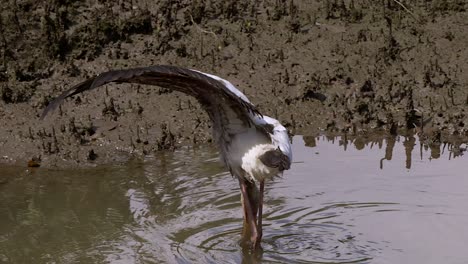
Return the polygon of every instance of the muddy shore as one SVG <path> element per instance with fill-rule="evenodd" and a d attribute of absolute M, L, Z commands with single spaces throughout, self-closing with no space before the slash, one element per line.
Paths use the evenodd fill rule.
<path fill-rule="evenodd" d="M 0 16 L 0 164 L 32 165 L 36 162 L 45 167 L 87 165 L 125 161 L 136 156 L 149 155 L 157 151 L 211 142 L 210 120 L 193 98 L 163 89 L 139 85 L 110 85 L 68 100 L 61 108 L 43 121 L 38 120 L 40 113 L 51 99 L 65 89 L 105 70 L 162 64 L 179 65 L 215 74 L 229 80 L 247 95 L 263 114 L 278 118 L 293 134 L 314 135 L 326 133 L 354 138 L 368 138 L 370 134 L 393 135 L 417 135 L 430 148 L 447 142 L 455 146 L 468 141 L 468 5 L 464 0 L 371 1 L 355 0 L 295 1 L 289 0 L 255 1 L 120 1 L 116 4 L 106 1 L 9 1 L 2 8 Z"/>

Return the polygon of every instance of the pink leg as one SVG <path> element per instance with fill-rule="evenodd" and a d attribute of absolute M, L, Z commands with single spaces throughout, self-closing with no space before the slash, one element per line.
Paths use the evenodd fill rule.
<path fill-rule="evenodd" d="M 242 200 L 244 212 L 244 229 L 243 234 L 249 236 L 250 234 L 250 242 L 254 244 L 256 240 L 257 241 L 258 234 L 258 230 L 256 222 L 256 212 L 254 212 L 253 203 L 252 205 L 253 199 L 254 198 L 249 196 L 249 195 L 247 183 L 243 179 L 239 179 L 242 197 Z"/>
<path fill-rule="evenodd" d="M 264 186 L 264 180 L 260 181 L 259 199 L 258 214 L 257 233 L 257 237 L 254 243 L 254 248 L 257 249 L 261 248 L 262 230 L 262 220 L 263 206 Z"/>

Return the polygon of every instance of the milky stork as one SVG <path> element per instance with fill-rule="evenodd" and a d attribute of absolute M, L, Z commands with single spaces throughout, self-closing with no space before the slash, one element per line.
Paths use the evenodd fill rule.
<path fill-rule="evenodd" d="M 155 66 L 108 71 L 86 80 L 67 90 L 51 102 L 44 110 L 41 119 L 45 117 L 47 113 L 55 109 L 67 98 L 112 82 L 121 83 L 133 83 L 157 86 L 182 92 L 196 98 L 208 114 L 213 124 L 213 137 L 219 146 L 221 159 L 230 171 L 231 175 L 239 180 L 244 215 L 243 234 L 244 244 L 254 249 L 259 249 L 262 236 L 262 213 L 264 189 L 264 181 L 282 174 L 284 170 L 289 170 L 292 160 L 292 152 L 287 130 L 275 119 L 262 115 L 243 93 L 236 89 L 233 84 L 217 76 L 198 71 L 174 66 L 157 65 Z"/>

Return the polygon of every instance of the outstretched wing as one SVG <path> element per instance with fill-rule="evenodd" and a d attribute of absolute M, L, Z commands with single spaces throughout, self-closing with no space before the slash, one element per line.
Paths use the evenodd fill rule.
<path fill-rule="evenodd" d="M 157 65 L 148 67 L 137 68 L 133 68 L 125 70 L 117 70 L 105 72 L 93 78 L 88 79 L 64 92 L 50 103 L 43 112 L 41 119 L 56 108 L 67 98 L 85 91 L 93 89 L 112 82 L 123 83 L 133 83 L 153 85 L 182 92 L 192 96 L 196 98 L 207 112 L 214 124 L 215 138 L 222 145 L 225 143 L 229 143 L 232 136 L 244 131 L 250 127 L 259 125 L 254 122 L 255 116 L 262 117 L 254 105 L 252 105 L 244 95 L 228 82 L 215 76 L 192 70 L 174 66 Z M 259 126 L 259 130 L 264 129 Z"/>

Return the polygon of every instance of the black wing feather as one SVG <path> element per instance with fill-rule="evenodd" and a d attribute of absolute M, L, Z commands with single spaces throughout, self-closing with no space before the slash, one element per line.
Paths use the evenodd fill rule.
<path fill-rule="evenodd" d="M 267 137 L 269 137 L 267 130 L 252 121 L 252 115 L 257 115 L 262 116 L 255 106 L 241 98 L 233 92 L 228 89 L 223 83 L 202 73 L 192 70 L 174 66 L 160 65 L 155 66 L 108 71 L 80 83 L 67 90 L 55 99 L 46 107 L 41 116 L 41 120 L 50 112 L 57 108 L 65 99 L 88 90 L 91 90 L 101 86 L 112 82 L 121 83 L 134 83 L 152 85 L 174 90 L 185 93 L 194 97 L 200 102 L 213 122 L 214 139 L 220 144 L 223 160 L 229 165 L 229 148 L 232 137 L 239 133 L 243 132 L 250 127 L 254 126 Z"/>
<path fill-rule="evenodd" d="M 250 122 L 246 115 L 248 112 L 261 115 L 255 106 L 245 101 L 229 90 L 219 81 L 196 71 L 174 66 L 161 65 L 138 68 L 133 68 L 125 70 L 116 70 L 105 72 L 97 76 L 80 83 L 67 90 L 55 99 L 46 107 L 41 116 L 41 120 L 50 112 L 56 109 L 65 99 L 88 90 L 91 90 L 111 82 L 124 83 L 134 83 L 154 85 L 176 90 L 193 96 L 199 100 L 203 105 L 212 106 L 214 97 L 220 97 L 235 110 L 239 118 L 248 123 Z"/>

